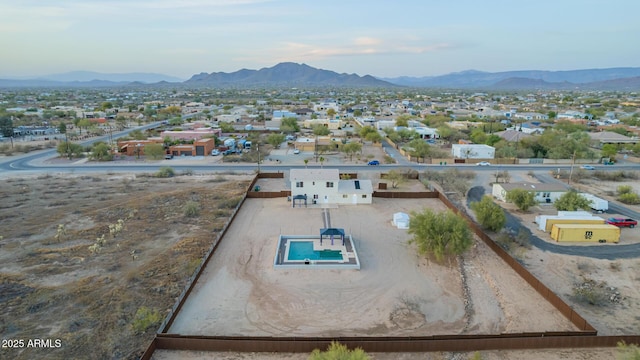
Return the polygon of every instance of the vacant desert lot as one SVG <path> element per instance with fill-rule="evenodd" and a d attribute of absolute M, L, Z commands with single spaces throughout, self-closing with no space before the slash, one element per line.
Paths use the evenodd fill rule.
<path fill-rule="evenodd" d="M 343 228 L 354 237 L 362 266 L 361 270 L 324 270 L 320 269 L 280 270 L 272 269 L 278 234 L 316 234 L 323 225 L 321 208 L 291 208 L 286 199 L 247 199 L 176 320 L 168 332 L 186 335 L 302 336 L 417 335 L 576 330 L 571 324 L 479 241 L 465 257 L 463 267 L 454 260 L 440 265 L 417 255 L 415 249 L 406 243 L 410 235 L 391 226 L 392 214 L 399 211 L 410 212 L 427 208 L 444 211 L 444 205 L 436 199 L 404 200 L 376 198 L 371 206 L 343 206 L 330 209 L 331 226 Z M 471 301 L 465 310 L 465 299 Z"/>

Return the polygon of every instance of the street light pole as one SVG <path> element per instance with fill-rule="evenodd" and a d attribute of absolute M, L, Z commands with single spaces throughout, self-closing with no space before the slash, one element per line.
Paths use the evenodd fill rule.
<path fill-rule="evenodd" d="M 258 173 L 260 173 L 260 159 L 261 161 L 260 157 L 259 142 L 256 145 L 256 146 L 258 154 L 258 159 L 257 163 L 258 169 Z"/>

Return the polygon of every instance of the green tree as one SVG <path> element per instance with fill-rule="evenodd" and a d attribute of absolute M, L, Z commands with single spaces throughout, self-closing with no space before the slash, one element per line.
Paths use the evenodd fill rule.
<path fill-rule="evenodd" d="M 365 138 L 370 134 L 373 133 L 377 133 L 377 130 L 374 128 L 369 126 L 365 126 L 361 128 L 360 129 L 358 133 L 360 137 L 364 139 Z"/>
<path fill-rule="evenodd" d="M 168 124 L 172 126 L 181 126 L 183 123 L 183 121 L 181 117 L 174 117 L 168 120 Z M 233 132 L 233 130 L 232 130 L 228 132 Z M 229 123 L 225 123 L 223 124 L 227 124 Z M 233 126 L 230 127 L 233 128 Z"/>
<path fill-rule="evenodd" d="M 615 157 L 617 153 L 617 146 L 613 144 L 606 144 L 602 146 L 601 153 L 601 157 L 606 158 L 615 159 Z"/>
<path fill-rule="evenodd" d="M 271 145 L 275 148 L 278 148 L 285 140 L 285 135 L 281 134 L 271 133 L 273 134 L 268 135 L 266 139 L 266 142 Z"/>
<path fill-rule="evenodd" d="M 0 135 L 4 136 L 5 137 L 12 137 L 14 129 L 12 117 L 7 115 L 3 115 L 1 116 L 0 117 Z"/>
<path fill-rule="evenodd" d="M 336 114 L 336 110 L 332 108 L 329 108 L 326 112 L 326 113 L 328 117 L 328 118 L 332 119 L 334 118 Z"/>
<path fill-rule="evenodd" d="M 508 191 L 506 195 L 506 200 L 515 204 L 521 211 L 526 211 L 537 203 L 535 199 L 535 192 L 531 191 L 528 191 L 524 189 L 513 189 Z"/>
<path fill-rule="evenodd" d="M 484 144 L 488 137 L 488 135 L 480 128 L 477 128 L 473 129 L 470 135 L 470 140 L 474 142 L 476 144 Z"/>
<path fill-rule="evenodd" d="M 349 156 L 349 160 L 352 161 L 353 155 L 361 151 L 362 149 L 362 144 L 354 142 L 352 142 L 342 145 L 341 150 L 344 153 Z"/>
<path fill-rule="evenodd" d="M 336 342 L 332 342 L 328 348 L 324 353 L 318 349 L 313 350 L 313 351 L 308 359 L 311 360 L 369 360 L 370 358 L 362 349 L 358 348 L 353 350 L 349 350 L 346 346 Z"/>
<path fill-rule="evenodd" d="M 433 254 L 437 261 L 441 261 L 445 256 L 454 255 L 458 255 L 469 249 L 473 243 L 473 238 L 467 222 L 462 218 L 449 210 L 436 213 L 429 209 L 425 209 L 420 213 L 412 212 L 410 219 L 408 232 L 413 235 L 412 239 L 408 242 L 417 244 L 419 254 Z"/>
<path fill-rule="evenodd" d="M 408 127 L 408 122 L 411 118 L 411 116 L 407 115 L 401 115 L 396 118 L 395 123 L 397 127 Z"/>
<path fill-rule="evenodd" d="M 408 143 L 409 150 L 409 154 L 414 157 L 421 159 L 423 163 L 426 157 L 430 156 L 431 152 L 431 148 L 429 144 L 427 144 L 424 140 L 420 139 L 415 139 Z"/>
<path fill-rule="evenodd" d="M 374 143 L 378 143 L 382 141 L 382 137 L 376 130 L 375 132 L 371 132 L 366 135 L 365 140 L 370 141 Z"/>
<path fill-rule="evenodd" d="M 591 201 L 580 195 L 574 190 L 570 190 L 558 198 L 554 203 L 554 205 L 558 211 L 576 211 L 582 209 L 590 209 Z"/>
<path fill-rule="evenodd" d="M 494 202 L 490 196 L 485 195 L 481 200 L 470 204 L 471 209 L 473 210 L 479 223 L 484 227 L 492 231 L 499 231 L 506 225 L 506 215 L 500 206 Z"/>
<path fill-rule="evenodd" d="M 321 124 L 316 124 L 315 126 L 314 124 L 312 131 L 314 135 L 319 136 L 325 136 L 330 134 L 331 133 L 328 127 L 325 126 Z"/>
<path fill-rule="evenodd" d="M 58 132 L 61 134 L 65 134 L 66 136 L 67 131 L 67 127 L 65 123 L 61 121 L 58 127 Z"/>
<path fill-rule="evenodd" d="M 103 142 L 98 142 L 93 145 L 90 155 L 90 158 L 94 160 L 101 161 L 109 161 L 113 160 L 113 155 L 110 150 L 109 146 Z"/>
<path fill-rule="evenodd" d="M 396 170 L 392 170 L 387 173 L 385 179 L 391 182 L 391 187 L 394 189 L 398 188 L 398 186 L 406 181 L 406 177 L 398 171 Z"/>
<path fill-rule="evenodd" d="M 84 152 L 84 148 L 79 144 L 67 141 L 63 141 L 65 142 L 60 142 L 57 146 L 57 151 L 61 156 L 68 157 L 69 159 L 82 157 Z"/>
<path fill-rule="evenodd" d="M 405 142 L 417 138 L 418 135 L 416 131 L 409 129 L 404 128 L 397 131 L 397 135 L 398 135 L 401 141 Z"/>
<path fill-rule="evenodd" d="M 163 144 L 155 143 L 150 143 L 145 145 L 144 149 L 145 155 L 155 160 L 161 159 L 164 155 L 165 154 L 165 150 Z"/>
<path fill-rule="evenodd" d="M 90 119 L 80 119 L 77 125 L 80 130 L 80 134 L 82 134 L 82 129 L 84 128 L 86 132 L 91 123 L 89 120 Z"/>
<path fill-rule="evenodd" d="M 124 116 L 117 116 L 115 120 L 116 121 L 116 125 L 119 130 L 122 130 L 126 128 L 127 120 Z"/>
<path fill-rule="evenodd" d="M 235 132 L 235 130 L 232 124 L 227 122 L 219 122 L 219 126 L 222 132 L 225 133 L 231 133 Z"/>
<path fill-rule="evenodd" d="M 298 120 L 294 117 L 287 117 L 282 119 L 281 123 L 280 128 L 281 131 L 287 133 L 292 133 L 299 132 L 300 128 L 298 124 Z"/>

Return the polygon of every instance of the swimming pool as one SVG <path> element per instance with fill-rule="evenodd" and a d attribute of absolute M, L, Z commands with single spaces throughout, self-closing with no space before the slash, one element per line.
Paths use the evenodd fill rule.
<path fill-rule="evenodd" d="M 289 243 L 289 250 L 287 260 L 293 261 L 298 260 L 303 261 L 307 259 L 310 260 L 343 260 L 342 252 L 339 250 L 325 250 L 315 251 L 313 248 L 313 241 L 293 241 Z"/>

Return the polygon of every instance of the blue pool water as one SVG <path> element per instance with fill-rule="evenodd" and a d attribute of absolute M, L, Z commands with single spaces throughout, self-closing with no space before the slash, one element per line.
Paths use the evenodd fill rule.
<path fill-rule="evenodd" d="M 293 241 L 289 243 L 289 249 L 288 260 L 298 260 L 302 261 L 306 259 L 313 260 L 342 260 L 343 258 L 340 250 L 333 250 L 313 251 L 313 242 L 307 241 Z"/>

